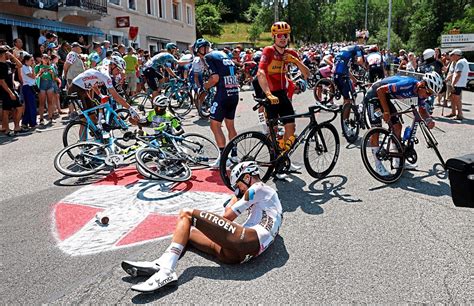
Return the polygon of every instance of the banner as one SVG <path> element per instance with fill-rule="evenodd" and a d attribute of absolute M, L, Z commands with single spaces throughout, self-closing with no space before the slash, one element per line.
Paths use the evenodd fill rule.
<path fill-rule="evenodd" d="M 139 27 L 136 27 L 130 26 L 129 31 L 129 39 L 134 41 L 137 36 L 139 31 Z"/>

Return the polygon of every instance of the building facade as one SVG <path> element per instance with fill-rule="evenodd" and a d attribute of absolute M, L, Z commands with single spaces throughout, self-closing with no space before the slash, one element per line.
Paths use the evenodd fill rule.
<path fill-rule="evenodd" d="M 0 0 L 0 38 L 10 44 L 14 38 L 21 38 L 24 43 L 24 49 L 33 52 L 38 48 L 37 42 L 41 30 L 55 32 L 59 38 L 59 42 L 65 40 L 69 42 L 77 41 L 81 35 L 85 42 L 108 40 L 115 43 L 138 47 L 155 52 L 163 48 L 167 42 L 176 42 L 181 49 L 185 49 L 195 41 L 195 5 L 194 0 Z M 139 32 L 134 39 L 130 39 L 130 27 Z M 128 23 L 119 22 L 127 19 Z"/>

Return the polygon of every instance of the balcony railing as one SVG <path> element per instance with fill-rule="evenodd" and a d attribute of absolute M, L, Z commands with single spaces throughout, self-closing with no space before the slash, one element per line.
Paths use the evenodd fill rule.
<path fill-rule="evenodd" d="M 88 10 L 99 12 L 103 14 L 107 14 L 107 0 L 63 0 L 62 3 L 63 3 L 63 7 L 79 7 L 83 9 Z"/>

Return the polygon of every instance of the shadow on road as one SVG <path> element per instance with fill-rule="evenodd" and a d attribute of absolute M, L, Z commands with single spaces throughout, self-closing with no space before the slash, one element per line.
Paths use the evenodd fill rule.
<path fill-rule="evenodd" d="M 64 177 L 57 180 L 53 183 L 54 185 L 62 187 L 81 186 L 93 184 L 103 180 L 107 177 L 109 173 L 103 173 L 101 174 L 96 174 L 84 177 L 70 177 L 64 176 Z"/>
<path fill-rule="evenodd" d="M 350 194 L 341 192 L 346 188 L 344 186 L 348 180 L 346 176 L 338 175 L 331 175 L 322 179 L 314 181 L 308 185 L 308 190 L 303 190 L 307 183 L 296 176 L 291 176 L 292 181 L 288 182 L 280 180 L 275 180 L 276 188 L 281 201 L 284 212 L 290 212 L 294 211 L 299 207 L 306 213 L 315 215 L 324 213 L 324 211 L 321 205 L 335 198 L 346 203 L 355 203 L 362 202 L 360 198 L 355 198 Z"/>
<path fill-rule="evenodd" d="M 289 255 L 284 243 L 284 239 L 280 236 L 277 236 L 274 242 L 265 253 L 244 264 L 230 265 L 222 264 L 218 267 L 200 266 L 187 268 L 179 277 L 178 281 L 178 285 L 182 285 L 197 277 L 215 280 L 252 281 L 264 275 L 271 270 L 284 266 L 289 259 Z M 170 287 L 151 294 L 139 294 L 133 297 L 131 301 L 135 304 L 143 304 L 153 302 L 172 293 L 177 290 L 177 287 Z M 123 281 L 133 284 L 145 281 L 147 278 L 133 278 L 129 276 L 122 278 Z M 211 260 L 215 259 L 203 253 L 196 251 L 193 247 L 192 251 Z"/>
<path fill-rule="evenodd" d="M 378 190 L 384 188 L 392 188 L 394 189 L 399 188 L 407 191 L 414 192 L 434 197 L 438 197 L 447 195 L 451 195 L 451 191 L 450 186 L 446 181 L 447 177 L 447 171 L 438 170 L 442 165 L 438 163 L 433 165 L 433 168 L 428 171 L 417 170 L 415 171 L 405 171 L 402 176 L 400 180 L 393 184 L 383 185 L 369 189 L 371 191 Z M 434 176 L 435 176 L 439 179 L 437 183 L 432 183 L 423 179 Z M 416 172 L 417 173 L 423 172 L 426 174 L 422 176 L 414 176 Z"/>

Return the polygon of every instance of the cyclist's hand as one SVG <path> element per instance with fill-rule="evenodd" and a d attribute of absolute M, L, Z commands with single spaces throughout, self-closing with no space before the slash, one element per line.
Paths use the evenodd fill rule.
<path fill-rule="evenodd" d="M 287 53 L 283 55 L 283 61 L 287 63 L 290 62 L 288 63 L 292 63 L 294 64 L 299 63 L 299 59 L 291 54 Z"/>
<path fill-rule="evenodd" d="M 389 112 L 384 112 L 383 115 L 383 119 L 387 124 L 390 120 L 390 116 L 391 117 Z"/>
<path fill-rule="evenodd" d="M 268 100 L 269 100 L 272 105 L 280 104 L 279 103 L 279 98 L 270 93 L 269 92 L 266 96 Z"/>

